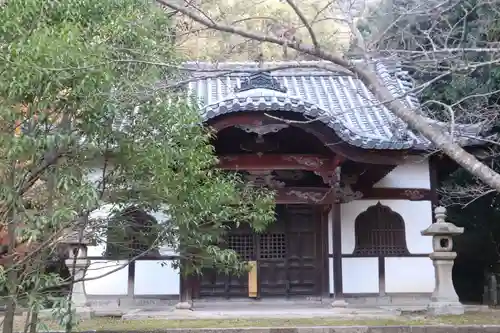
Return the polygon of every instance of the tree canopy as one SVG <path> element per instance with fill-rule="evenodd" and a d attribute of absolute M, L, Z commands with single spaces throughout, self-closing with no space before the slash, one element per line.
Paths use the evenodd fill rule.
<path fill-rule="evenodd" d="M 11 332 L 15 306 L 22 297 L 36 314 L 48 296 L 41 291 L 62 283 L 59 277 L 49 275 L 42 267 L 68 229 L 87 229 L 89 213 L 107 203 L 120 209 L 131 206 L 162 212 L 169 217 L 169 223 L 160 226 L 155 244 L 167 243 L 191 260 L 184 261 L 187 273 L 199 270 L 204 265 L 214 265 L 229 271 L 241 269 L 242 265 L 234 252 L 220 249 L 217 244 L 225 230 L 223 222 L 248 223 L 259 230 L 274 219 L 272 193 L 246 186 L 236 175 L 229 175 L 214 168 L 217 162 L 210 140 L 212 134 L 204 127 L 196 105 L 187 99 L 184 91 L 169 89 L 167 82 L 179 77 L 178 65 L 181 60 L 175 50 L 173 24 L 162 8 L 148 1 L 138 0 L 74 0 L 56 1 L 17 0 L 3 2 L 0 14 L 0 123 L 1 175 L 0 203 L 2 243 L 8 249 L 3 253 L 0 280 L 6 287 L 9 295 L 6 300 L 8 307 L 3 332 Z M 68 321 L 66 298 L 59 298 L 54 306 L 64 321 Z M 21 288 L 22 284 L 30 285 L 29 289 Z M 196 253 L 196 259 L 189 253 Z"/>

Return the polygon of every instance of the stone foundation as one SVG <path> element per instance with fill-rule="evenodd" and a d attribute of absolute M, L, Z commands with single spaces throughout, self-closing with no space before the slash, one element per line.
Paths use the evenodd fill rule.
<path fill-rule="evenodd" d="M 373 296 L 348 296 L 344 298 L 348 307 L 368 307 L 391 306 L 408 306 L 425 307 L 430 303 L 431 294 L 422 294 L 418 295 L 395 295 Z M 281 299 L 277 298 L 254 300 L 247 298 L 234 298 L 232 299 L 218 298 L 194 299 L 193 304 L 197 307 L 205 307 L 214 304 L 226 304 L 231 303 L 255 305 L 265 303 L 265 304 L 302 305 L 310 304 L 325 305 L 331 305 L 336 299 L 332 296 L 323 298 L 319 297 L 290 298 L 290 299 L 283 298 Z M 92 296 L 87 299 L 87 305 L 93 308 L 148 307 L 161 307 L 174 306 L 179 303 L 178 296 L 174 296 L 170 299 L 150 298 L 113 297 L 109 296 L 99 298 L 96 296 Z"/>

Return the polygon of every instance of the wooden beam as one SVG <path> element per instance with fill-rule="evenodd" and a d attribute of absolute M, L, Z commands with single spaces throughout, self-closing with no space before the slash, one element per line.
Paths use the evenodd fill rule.
<path fill-rule="evenodd" d="M 285 188 L 276 189 L 276 202 L 280 204 L 326 204 L 333 200 L 331 188 L 311 187 L 283 187 Z M 421 201 L 432 200 L 432 192 L 430 189 L 410 188 L 369 188 L 367 189 L 360 190 L 363 194 L 362 199 L 369 199 L 382 200 L 395 199 L 417 201 Z"/>
<path fill-rule="evenodd" d="M 276 190 L 276 203 L 281 204 L 313 204 L 318 205 L 326 203 L 328 199 L 331 192 L 329 188 L 302 187 L 284 187 Z"/>
<path fill-rule="evenodd" d="M 219 167 L 226 170 L 243 170 L 254 171 L 277 170 L 305 170 L 323 172 L 334 171 L 336 167 L 340 164 L 341 160 L 334 158 L 315 155 L 306 155 L 268 154 L 259 155 L 255 154 L 240 154 L 238 155 L 225 155 L 219 157 Z"/>
<path fill-rule="evenodd" d="M 396 199 L 416 201 L 421 201 L 432 200 L 432 192 L 430 189 L 414 188 L 369 188 L 360 190 L 363 194 L 363 199 Z"/>

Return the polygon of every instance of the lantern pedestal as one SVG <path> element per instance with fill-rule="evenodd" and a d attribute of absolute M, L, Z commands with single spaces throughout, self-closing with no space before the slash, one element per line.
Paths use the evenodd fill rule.
<path fill-rule="evenodd" d="M 88 305 L 84 282 L 85 275 L 87 270 L 90 265 L 90 260 L 87 259 L 87 246 L 86 244 L 71 242 L 67 242 L 68 246 L 68 258 L 64 261 L 69 270 L 70 274 L 73 274 L 73 282 L 71 293 L 71 300 L 78 317 L 84 319 L 90 319 L 91 315 L 91 309 Z"/>
<path fill-rule="evenodd" d="M 436 287 L 431 297 L 431 302 L 428 307 L 429 312 L 434 315 L 459 315 L 464 314 L 465 310 L 463 305 L 460 302 L 452 281 L 452 271 L 456 254 L 455 252 L 435 252 L 430 255 L 434 265 L 436 274 Z"/>
<path fill-rule="evenodd" d="M 85 273 L 89 265 L 89 261 L 85 259 L 77 259 L 76 261 L 73 259 L 66 259 L 65 262 L 71 274 L 74 269 L 74 281 L 72 291 L 72 303 L 77 307 L 83 307 L 87 306 L 87 298 L 85 290 L 84 281 Z"/>
<path fill-rule="evenodd" d="M 429 313 L 433 315 L 459 315 L 464 314 L 465 310 L 464 306 L 460 302 L 458 296 L 453 285 L 452 276 L 452 271 L 455 259 L 457 255 L 453 250 L 453 236 L 463 233 L 464 228 L 460 228 L 451 223 L 445 221 L 446 215 L 446 210 L 442 206 L 435 209 L 436 222 L 420 233 L 425 236 L 432 236 L 433 240 L 433 251 L 429 256 L 433 263 L 435 270 L 435 288 L 428 306 Z"/>

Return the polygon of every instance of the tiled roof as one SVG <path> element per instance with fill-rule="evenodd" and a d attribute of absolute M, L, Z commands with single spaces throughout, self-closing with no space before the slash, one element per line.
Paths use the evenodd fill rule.
<path fill-rule="evenodd" d="M 199 101 L 203 119 L 207 120 L 223 114 L 242 111 L 263 111 L 278 110 L 299 112 L 307 116 L 315 117 L 333 129 L 340 138 L 352 145 L 367 149 L 432 149 L 432 144 L 422 136 L 409 129 L 407 125 L 380 103 L 360 80 L 342 73 L 331 71 L 326 62 L 310 62 L 292 62 L 277 62 L 260 64 L 251 62 L 247 63 L 230 62 L 217 64 L 194 62 L 185 63 L 186 68 L 195 69 L 189 72 L 196 77 L 189 84 L 189 92 Z M 407 75 L 396 66 L 387 66 L 381 61 L 377 61 L 374 66 L 378 74 L 394 96 L 404 96 L 404 103 L 411 108 L 418 108 L 418 99 L 410 92 L 412 85 Z M 270 69 L 271 74 L 284 89 L 270 89 L 258 84 L 252 89 L 239 89 L 249 76 L 265 69 Z M 455 137 L 463 145 L 468 145 L 482 143 L 476 139 L 481 133 L 482 125 L 455 125 Z M 427 118 L 430 125 L 448 128 L 447 124 L 437 122 Z M 267 80 L 262 74 L 258 80 Z"/>

